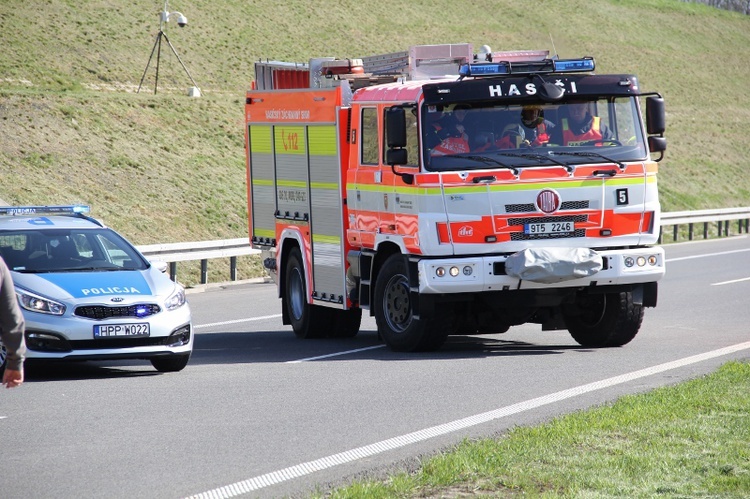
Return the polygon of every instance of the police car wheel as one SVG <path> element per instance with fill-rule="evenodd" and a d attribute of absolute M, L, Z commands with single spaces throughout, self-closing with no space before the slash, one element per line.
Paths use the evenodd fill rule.
<path fill-rule="evenodd" d="M 177 372 L 183 370 L 188 364 L 190 357 L 190 353 L 182 354 L 150 358 L 151 365 L 159 372 Z"/>
<path fill-rule="evenodd" d="M 434 350 L 441 347 L 448 335 L 448 331 L 441 319 L 431 320 L 413 317 L 407 266 L 405 258 L 401 254 L 390 255 L 383 265 L 376 279 L 374 300 L 375 316 L 379 334 L 390 348 L 395 351 L 423 351 Z"/>
<path fill-rule="evenodd" d="M 644 314 L 644 306 L 633 303 L 633 297 L 631 292 L 622 292 L 588 296 L 581 304 L 581 313 L 564 315 L 565 323 L 573 339 L 583 346 L 588 347 L 616 347 L 624 345 L 632 340 L 638 333 Z"/>
<path fill-rule="evenodd" d="M 333 309 L 307 304 L 306 280 L 301 255 L 299 248 L 295 248 L 290 251 L 287 260 L 284 281 L 284 289 L 283 304 L 294 332 L 297 337 L 304 339 L 321 338 L 330 333 L 334 325 Z"/>

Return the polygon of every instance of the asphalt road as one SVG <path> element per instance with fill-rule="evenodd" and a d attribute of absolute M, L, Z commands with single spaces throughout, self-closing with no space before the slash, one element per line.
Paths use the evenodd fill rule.
<path fill-rule="evenodd" d="M 708 373 L 728 360 L 750 358 L 750 238 L 742 236 L 721 240 L 667 246 L 667 275 L 661 283 L 658 308 L 648 310 L 639 336 L 624 348 L 582 349 L 563 331 L 543 333 L 537 325 L 518 326 L 499 336 L 451 337 L 441 351 L 423 354 L 393 353 L 377 341 L 374 320 L 367 317 L 357 338 L 344 340 L 298 340 L 282 322 L 274 284 L 232 286 L 190 294 L 197 344 L 190 365 L 180 373 L 158 374 L 145 362 L 88 363 L 50 366 L 27 373 L 28 382 L 18 389 L 0 391 L 0 496 L 4 498 L 130 498 L 229 497 L 246 490 L 246 497 L 302 496 L 365 474 L 379 476 L 391 470 L 416 466 L 420 459 L 468 438 L 495 435 L 517 425 L 535 424 L 559 415 L 609 402 L 624 394 L 641 392 Z"/>

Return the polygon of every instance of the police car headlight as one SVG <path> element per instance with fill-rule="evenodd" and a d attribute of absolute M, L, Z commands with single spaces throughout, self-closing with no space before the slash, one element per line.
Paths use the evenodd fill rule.
<path fill-rule="evenodd" d="M 16 294 L 20 305 L 23 309 L 30 311 L 60 316 L 64 314 L 66 309 L 65 305 L 60 303 L 23 290 L 16 290 Z"/>
<path fill-rule="evenodd" d="M 186 304 L 186 298 L 184 288 L 178 285 L 174 293 L 168 297 L 165 303 L 167 310 L 174 310 Z"/>

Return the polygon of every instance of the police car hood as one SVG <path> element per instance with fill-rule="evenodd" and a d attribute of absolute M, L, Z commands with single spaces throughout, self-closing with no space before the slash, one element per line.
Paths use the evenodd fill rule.
<path fill-rule="evenodd" d="M 30 273 L 11 272 L 15 285 L 35 293 L 51 298 L 67 301 L 73 300 L 80 301 L 99 301 L 116 297 L 123 298 L 123 303 L 139 301 L 157 295 L 163 300 L 168 297 L 175 289 L 175 283 L 153 267 L 143 271 L 129 270 L 98 272 L 59 272 L 34 274 Z"/>

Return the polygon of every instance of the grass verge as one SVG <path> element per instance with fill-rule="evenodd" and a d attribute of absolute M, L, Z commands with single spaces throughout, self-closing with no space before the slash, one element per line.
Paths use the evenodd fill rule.
<path fill-rule="evenodd" d="M 565 416 L 536 427 L 517 427 L 501 438 L 464 442 L 451 451 L 426 459 L 416 473 L 399 473 L 384 481 L 359 481 L 325 494 L 330 498 L 455 497 L 483 496 L 506 497 L 520 495 L 538 497 L 750 497 L 750 363 L 729 362 L 713 374 L 678 385 L 658 389 L 648 393 L 623 397 L 611 405 Z"/>

